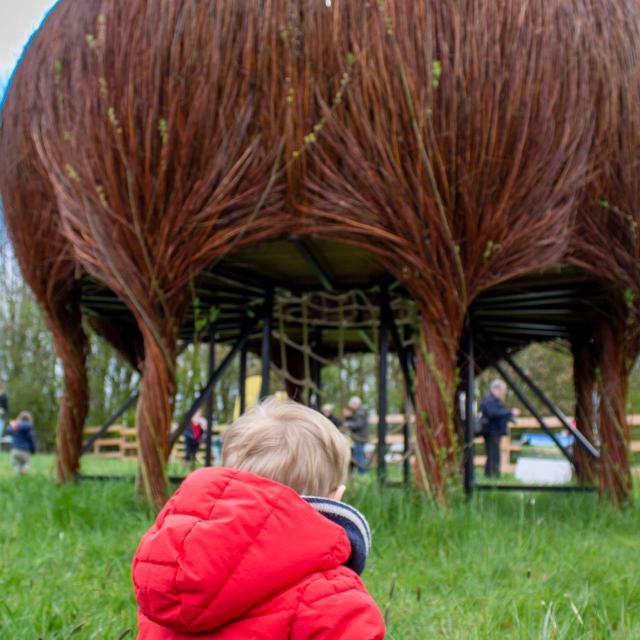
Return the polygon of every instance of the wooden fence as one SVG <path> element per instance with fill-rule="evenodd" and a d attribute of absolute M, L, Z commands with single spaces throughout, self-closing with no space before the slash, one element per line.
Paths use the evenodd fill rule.
<path fill-rule="evenodd" d="M 137 430 L 133 427 L 128 427 L 124 425 L 113 425 L 105 435 L 94 442 L 90 453 L 101 458 L 114 458 L 119 459 L 137 456 L 138 450 Z M 100 427 L 87 427 L 84 432 L 86 440 L 97 432 Z"/>
<path fill-rule="evenodd" d="M 124 425 L 113 425 L 105 435 L 94 442 L 91 449 L 88 453 L 102 459 L 118 459 L 133 458 L 137 457 L 138 449 L 137 432 L 135 428 Z M 170 460 L 180 460 L 184 459 L 185 449 L 183 438 L 180 438 L 173 448 L 171 454 Z M 98 431 L 99 427 L 88 427 L 84 429 L 85 440 L 92 436 Z M 218 437 L 222 433 L 223 427 L 216 426 L 213 431 L 214 437 Z M 200 454 L 204 453 L 202 444 L 200 450 Z"/>
<path fill-rule="evenodd" d="M 90 454 L 103 458 L 111 458 L 118 459 L 136 457 L 138 449 L 136 429 L 123 425 L 113 425 L 105 436 L 95 441 Z M 519 442 L 523 432 L 543 433 L 535 419 L 527 417 L 517 418 L 516 423 L 511 425 L 510 434 L 501 440 L 501 468 L 505 473 L 514 472 L 516 458 L 526 447 Z M 628 421 L 634 435 L 631 445 L 631 451 L 640 474 L 640 419 L 640 415 L 629 415 Z M 386 417 L 389 430 L 388 443 L 398 445 L 402 442 L 401 430 L 405 419 L 403 415 L 395 414 Z M 180 460 L 184 455 L 184 445 L 181 438 L 172 451 L 172 459 Z M 560 431 L 564 428 L 556 417 L 545 418 L 546 424 L 555 431 Z M 372 416 L 369 420 L 372 430 L 372 443 L 376 442 L 375 428 L 378 421 L 376 416 Z M 486 459 L 484 453 L 479 453 L 473 457 L 476 466 L 483 466 Z M 484 448 L 483 439 L 478 437 L 474 440 L 476 452 L 482 452 Z M 85 428 L 85 439 L 97 432 L 98 427 Z M 226 428 L 222 425 L 214 428 L 214 437 L 218 437 Z"/>
<path fill-rule="evenodd" d="M 538 434 L 544 433 L 535 419 L 528 417 L 521 417 L 516 420 L 515 424 L 511 424 L 509 435 L 501 439 L 500 453 L 501 471 L 508 473 L 513 473 L 517 457 L 529 446 L 521 444 L 521 437 L 524 432 L 534 432 Z M 634 433 L 640 426 L 640 415 L 633 414 L 626 417 L 632 430 L 633 437 L 630 447 L 635 468 L 634 472 L 640 474 L 640 461 L 637 456 L 640 452 L 640 433 Z M 544 418 L 546 425 L 555 432 L 560 432 L 564 430 L 562 423 L 555 417 Z M 474 466 L 484 466 L 486 459 L 484 454 L 474 455 Z M 477 436 L 474 440 L 475 451 L 484 451 L 484 442 L 482 438 Z M 558 451 L 554 446 L 553 451 Z M 573 418 L 569 418 L 570 423 Z"/>

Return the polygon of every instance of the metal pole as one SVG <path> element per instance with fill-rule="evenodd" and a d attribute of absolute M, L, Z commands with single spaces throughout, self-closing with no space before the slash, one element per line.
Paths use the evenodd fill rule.
<path fill-rule="evenodd" d="M 257 322 L 258 318 L 250 318 L 245 324 L 237 341 L 210 378 L 205 387 L 193 403 L 187 412 L 181 424 L 172 434 L 170 440 L 171 448 L 183 432 L 212 389 L 228 368 L 233 359 L 247 342 Z"/>
<path fill-rule="evenodd" d="M 380 313 L 380 322 L 378 346 L 379 365 L 378 372 L 378 444 L 377 448 L 378 466 L 378 479 L 381 484 L 384 484 L 386 477 L 386 463 L 385 459 L 386 447 L 386 435 L 387 427 L 386 423 L 387 407 L 387 367 L 388 345 L 388 319 L 387 315 L 388 303 L 388 290 L 385 285 L 381 290 Z"/>
<path fill-rule="evenodd" d="M 213 406 L 214 400 L 214 392 L 215 386 L 212 386 L 208 396 L 206 413 L 207 427 L 206 435 L 205 466 L 211 466 L 212 450 L 211 452 L 212 440 Z M 208 379 L 211 379 L 215 370 L 215 353 L 216 333 L 214 324 L 210 322 L 209 329 L 209 341 L 208 364 Z"/>
<path fill-rule="evenodd" d="M 314 388 L 309 392 L 309 405 L 320 411 L 322 403 L 322 390 L 322 373 L 323 365 L 321 361 L 312 355 L 310 358 L 311 375 Z M 322 329 L 318 328 L 314 333 L 313 346 L 313 353 L 318 354 L 322 352 L 322 344 L 323 338 Z"/>
<path fill-rule="evenodd" d="M 388 327 L 391 334 L 392 342 L 398 356 L 404 383 L 405 391 L 405 422 L 403 426 L 403 483 L 408 486 L 410 482 L 410 455 L 411 445 L 410 414 L 415 412 L 414 383 L 411 368 L 410 356 L 408 350 L 404 348 L 396 322 L 393 315 L 388 295 L 382 297 L 381 302 L 385 307 L 385 313 Z"/>
<path fill-rule="evenodd" d="M 310 391 L 308 401 L 310 406 L 316 410 L 320 410 L 321 404 L 321 394 L 320 396 L 322 380 L 322 364 L 314 358 L 312 358 L 310 363 L 311 367 L 311 375 L 313 383 L 313 387 Z"/>
<path fill-rule="evenodd" d="M 411 445 L 411 436 L 410 425 L 411 413 L 413 406 L 409 398 L 406 397 L 405 402 L 405 421 L 403 427 L 403 483 L 408 487 L 410 483 L 411 473 L 410 465 Z"/>
<path fill-rule="evenodd" d="M 561 444 L 556 435 L 546 424 L 543 417 L 541 415 L 524 394 L 517 386 L 511 377 L 499 363 L 494 363 L 493 366 L 498 371 L 517 396 L 538 422 L 540 426 L 549 436 L 569 462 L 575 466 L 575 460 L 572 454 Z"/>
<path fill-rule="evenodd" d="M 575 438 L 578 443 L 595 459 L 600 459 L 600 453 L 579 430 L 572 425 L 564 414 L 544 393 L 529 377 L 510 356 L 506 355 L 504 359 L 531 390 L 538 399 L 554 414 L 563 425 Z"/>
<path fill-rule="evenodd" d="M 483 482 L 476 485 L 476 489 L 482 491 L 490 491 L 494 490 L 501 491 L 515 491 L 522 492 L 537 491 L 555 493 L 593 493 L 597 491 L 597 487 L 578 485 L 544 485 L 508 484 L 487 484 Z"/>
<path fill-rule="evenodd" d="M 269 290 L 266 294 L 263 318 L 263 327 L 261 351 L 262 367 L 261 376 L 262 374 L 260 397 L 261 400 L 269 395 L 270 385 L 271 346 L 273 310 L 273 291 Z"/>
<path fill-rule="evenodd" d="M 473 494 L 474 482 L 474 450 L 475 424 L 475 405 L 474 401 L 475 387 L 475 366 L 474 343 L 473 334 L 469 322 L 467 338 L 467 368 L 466 391 L 465 422 L 464 465 L 464 492 L 469 499 Z"/>
<path fill-rule="evenodd" d="M 385 313 L 389 330 L 391 334 L 392 342 L 398 356 L 404 383 L 407 398 L 411 405 L 411 409 L 415 411 L 414 384 L 411 368 L 410 357 L 407 349 L 405 349 L 400 338 L 400 334 L 391 309 L 388 294 L 381 299 L 385 306 Z"/>
<path fill-rule="evenodd" d="M 415 345 L 412 345 L 411 347 L 405 350 L 407 353 L 407 359 L 410 366 L 411 371 L 415 373 L 417 365 L 416 364 L 416 356 Z"/>
<path fill-rule="evenodd" d="M 247 362 L 248 348 L 245 342 L 240 352 L 239 375 L 239 394 L 240 414 L 242 415 L 246 409 L 246 386 Z"/>

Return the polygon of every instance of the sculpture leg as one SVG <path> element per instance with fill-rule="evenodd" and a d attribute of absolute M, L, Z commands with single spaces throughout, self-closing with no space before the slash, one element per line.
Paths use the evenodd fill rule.
<path fill-rule="evenodd" d="M 572 342 L 573 364 L 573 375 L 575 398 L 575 416 L 576 428 L 593 444 L 595 443 L 594 426 L 596 417 L 595 413 L 594 394 L 596 387 L 596 363 L 589 335 L 573 336 Z M 593 458 L 581 446 L 577 445 L 574 448 L 574 455 L 576 462 L 576 472 L 579 482 L 586 484 L 593 484 L 596 480 L 598 473 L 598 461 Z"/>
<path fill-rule="evenodd" d="M 83 431 L 88 410 L 89 398 L 86 360 L 88 349 L 87 337 L 83 328 L 80 310 L 77 306 L 67 305 L 64 322 L 60 320 L 59 314 L 49 316 L 48 323 L 53 334 L 56 353 L 62 363 L 64 372 L 64 390 L 59 412 L 56 447 L 56 465 L 57 477 L 60 482 L 69 481 L 78 473 L 80 464 L 80 450 L 82 445 Z"/>
<path fill-rule="evenodd" d="M 600 392 L 600 404 L 599 409 L 601 446 L 600 477 L 600 489 L 608 494 L 615 503 L 621 504 L 630 499 L 632 490 L 632 481 L 630 461 L 630 432 L 626 418 L 625 404 L 628 382 L 628 368 L 626 364 L 626 355 L 623 332 L 617 331 L 609 322 L 602 322 L 598 328 L 598 340 L 599 350 L 598 361 L 599 369 L 598 384 Z"/>
<path fill-rule="evenodd" d="M 416 416 L 418 452 L 418 470 L 421 476 L 421 480 L 430 492 L 441 502 L 446 502 L 448 491 L 453 484 L 459 484 L 459 477 L 460 468 L 458 462 L 459 445 L 454 426 L 454 411 L 453 407 L 456 384 L 456 349 L 451 345 L 459 343 L 459 336 L 447 337 L 435 331 L 424 321 L 422 343 L 416 350 Z"/>
<path fill-rule="evenodd" d="M 139 442 L 139 485 L 147 500 L 158 505 L 163 504 L 168 494 L 168 484 L 166 472 L 166 464 L 170 450 L 169 443 L 175 391 L 175 376 L 176 354 L 175 338 L 171 337 L 169 330 L 160 338 L 146 326 L 141 326 L 144 341 L 145 353 L 142 369 L 142 377 L 136 419 Z"/>

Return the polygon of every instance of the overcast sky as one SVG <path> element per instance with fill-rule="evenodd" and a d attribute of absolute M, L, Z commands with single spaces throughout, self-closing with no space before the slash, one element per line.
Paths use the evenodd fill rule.
<path fill-rule="evenodd" d="M 55 0 L 0 0 L 0 84 L 5 84 L 21 54 L 23 48 L 31 35 L 39 25 L 49 9 L 55 4 Z"/>

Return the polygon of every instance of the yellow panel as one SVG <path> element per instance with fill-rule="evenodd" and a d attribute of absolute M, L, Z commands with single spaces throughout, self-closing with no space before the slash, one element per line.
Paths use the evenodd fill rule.
<path fill-rule="evenodd" d="M 260 375 L 255 375 L 246 377 L 245 388 L 246 410 L 248 410 L 255 406 L 259 398 L 260 391 L 261 389 L 262 379 Z M 235 421 L 240 415 L 240 399 L 238 395 L 235 400 L 233 418 Z"/>

